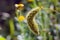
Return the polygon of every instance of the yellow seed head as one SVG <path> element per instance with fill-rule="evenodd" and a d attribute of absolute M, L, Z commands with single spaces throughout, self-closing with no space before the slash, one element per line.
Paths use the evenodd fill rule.
<path fill-rule="evenodd" d="M 19 16 L 18 19 L 20 21 L 22 21 L 26 18 L 23 16 Z"/>
<path fill-rule="evenodd" d="M 33 2 L 35 0 L 27 0 L 27 2 Z"/>
<path fill-rule="evenodd" d="M 16 8 L 21 10 L 24 9 L 24 4 L 20 3 L 22 4 L 15 4 L 15 6 Z"/>

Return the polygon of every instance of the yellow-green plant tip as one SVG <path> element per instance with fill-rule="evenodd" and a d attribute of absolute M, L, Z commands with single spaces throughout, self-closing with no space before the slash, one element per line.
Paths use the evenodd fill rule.
<path fill-rule="evenodd" d="M 7 39 L 1 36 L 0 39 L 1 40 L 5 40 Z"/>

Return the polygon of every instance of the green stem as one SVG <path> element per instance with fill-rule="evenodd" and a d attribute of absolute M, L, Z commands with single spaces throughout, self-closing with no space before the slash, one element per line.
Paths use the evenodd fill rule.
<path fill-rule="evenodd" d="M 12 38 L 14 35 L 15 30 L 14 27 L 13 19 L 10 19 L 9 21 L 10 29 L 10 34 Z"/>
<path fill-rule="evenodd" d="M 30 4 L 30 8 L 31 6 L 32 8 L 37 7 L 36 1 L 34 0 L 32 4 Z"/>
<path fill-rule="evenodd" d="M 18 17 L 18 12 L 16 8 L 16 17 Z"/>
<path fill-rule="evenodd" d="M 53 40 L 51 35 L 49 35 L 49 40 Z"/>

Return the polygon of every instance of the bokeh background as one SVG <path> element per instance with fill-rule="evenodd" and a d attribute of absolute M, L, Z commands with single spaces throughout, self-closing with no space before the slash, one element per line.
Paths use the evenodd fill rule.
<path fill-rule="evenodd" d="M 60 0 L 0 0 L 0 40 L 60 40 Z M 37 24 L 38 24 L 39 33 L 41 33 L 39 35 L 35 35 L 33 32 L 34 32 L 34 30 L 31 30 L 33 31 L 32 33 L 31 31 L 28 27 L 30 27 L 26 24 L 28 24 L 26 18 L 26 14 L 27 16 L 28 12 L 37 7 L 37 6 L 40 7 L 41 10 L 39 10 L 36 16 L 36 20 L 35 18 Z M 33 26 L 31 27 L 33 28 Z"/>

